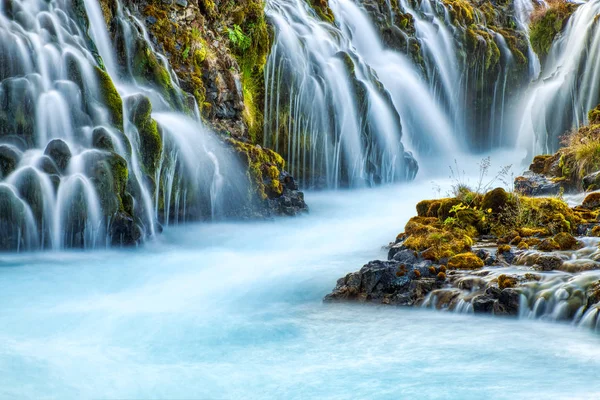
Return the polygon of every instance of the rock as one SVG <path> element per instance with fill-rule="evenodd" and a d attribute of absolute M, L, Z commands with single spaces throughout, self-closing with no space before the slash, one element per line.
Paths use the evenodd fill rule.
<path fill-rule="evenodd" d="M 114 246 L 131 246 L 139 243 L 142 237 L 142 230 L 138 227 L 130 216 L 124 213 L 120 212 L 115 214 L 110 223 L 110 230 L 111 244 Z"/>
<path fill-rule="evenodd" d="M 518 315 L 519 310 L 520 298 L 520 294 L 517 290 L 510 288 L 502 290 L 497 301 L 494 304 L 493 310 L 495 315 Z"/>
<path fill-rule="evenodd" d="M 111 135 L 104 127 L 97 127 L 92 133 L 92 146 L 98 149 L 102 150 L 111 151 L 111 152 L 115 150 Z"/>
<path fill-rule="evenodd" d="M 502 260 L 508 264 L 512 264 L 516 256 L 516 255 L 511 246 L 507 245 L 503 245 L 498 248 L 497 255 L 498 260 Z"/>
<path fill-rule="evenodd" d="M 483 293 L 482 295 L 478 295 L 473 298 L 471 303 L 473 307 L 473 311 L 480 314 L 483 313 L 492 313 L 494 309 L 494 303 L 497 301 L 492 297 Z"/>
<path fill-rule="evenodd" d="M 36 165 L 38 169 L 49 175 L 59 175 L 60 173 L 55 163 L 50 157 L 46 156 L 41 156 Z"/>
<path fill-rule="evenodd" d="M 565 189 L 562 182 L 553 182 L 548 177 L 530 172 L 526 172 L 524 175 L 515 179 L 515 191 L 524 195 L 531 196 L 553 196 L 558 194 Z"/>
<path fill-rule="evenodd" d="M 484 266 L 484 262 L 478 257 L 473 253 L 463 253 L 455 256 L 451 258 L 448 262 L 448 267 L 451 269 L 457 269 L 462 270 L 466 269 L 469 270 L 482 268 Z"/>
<path fill-rule="evenodd" d="M 408 249 L 404 249 L 394 254 L 392 258 L 393 260 L 398 262 L 402 264 L 414 264 L 418 262 L 418 258 L 415 254 L 415 251 Z"/>
<path fill-rule="evenodd" d="M 147 97 L 140 94 L 126 97 L 125 104 L 129 112 L 129 116 L 132 123 L 138 130 L 140 145 L 141 160 L 145 170 L 149 176 L 153 177 L 160 161 L 163 147 L 163 142 L 160 128 L 155 120 L 151 118 L 152 106 L 150 101 Z"/>
<path fill-rule="evenodd" d="M 61 173 L 65 173 L 67 169 L 69 163 L 72 157 L 71 151 L 67 143 L 60 139 L 54 139 L 49 142 L 44 152 L 45 155 L 51 158 L 59 169 Z"/>
<path fill-rule="evenodd" d="M 555 250 L 560 250 L 560 245 L 552 238 L 547 238 L 549 239 L 544 239 L 538 246 L 538 250 L 546 252 L 557 251 Z"/>
<path fill-rule="evenodd" d="M 530 167 L 530 171 L 531 171 L 536 174 L 543 174 L 546 172 L 548 160 L 549 162 L 553 157 L 553 155 L 537 155 L 539 156 L 535 156 Z"/>
<path fill-rule="evenodd" d="M 583 189 L 587 190 L 592 187 L 596 188 L 600 188 L 600 171 L 598 171 L 591 174 L 587 175 L 582 179 Z"/>
<path fill-rule="evenodd" d="M 492 210 L 492 212 L 497 213 L 502 212 L 506 207 L 506 205 L 509 200 L 509 196 L 507 192 L 502 188 L 497 188 L 487 193 L 486 193 L 482 201 L 481 206 L 483 210 Z"/>
<path fill-rule="evenodd" d="M 0 178 L 5 178 L 9 175 L 16 169 L 18 165 L 22 155 L 20 151 L 15 147 L 10 145 L 4 144 L 0 144 Z"/>
<path fill-rule="evenodd" d="M 399 305 L 409 306 L 419 304 L 424 300 L 425 296 L 433 290 L 440 288 L 443 282 L 433 277 L 424 277 L 431 274 L 428 269 L 430 264 L 424 263 L 413 265 L 407 265 L 392 261 L 372 261 L 363 267 L 360 271 L 348 274 L 337 282 L 337 286 L 330 294 L 325 297 L 324 302 L 356 301 L 363 302 L 371 302 L 380 304 Z"/>
<path fill-rule="evenodd" d="M 576 239 L 570 234 L 565 232 L 561 232 L 554 236 L 553 240 L 557 243 L 560 249 L 564 251 L 569 250 L 575 250 L 580 248 L 584 245 Z"/>
<path fill-rule="evenodd" d="M 596 209 L 600 207 L 600 192 L 594 192 L 589 194 L 585 197 L 585 198 L 582 204 L 582 207 L 592 210 Z"/>
<path fill-rule="evenodd" d="M 551 255 L 540 255 L 537 260 L 533 268 L 537 270 L 544 271 L 552 271 L 558 269 L 563 265 L 563 261 L 560 257 Z"/>
<path fill-rule="evenodd" d="M 502 290 L 508 288 L 514 288 L 518 283 L 517 277 L 503 274 L 499 276 L 498 275 L 497 281 L 498 279 L 498 287 Z"/>

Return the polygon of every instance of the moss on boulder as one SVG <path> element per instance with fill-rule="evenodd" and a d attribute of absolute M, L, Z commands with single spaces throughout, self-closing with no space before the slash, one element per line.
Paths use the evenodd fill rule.
<path fill-rule="evenodd" d="M 101 98 L 100 100 L 108 107 L 110 122 L 116 127 L 121 130 L 123 130 L 123 101 L 107 72 L 98 67 L 95 68 L 99 86 L 99 91 Z"/>
<path fill-rule="evenodd" d="M 283 186 L 279 178 L 285 166 L 285 162 L 281 156 L 272 150 L 263 148 L 261 146 L 243 142 L 230 138 L 225 140 L 240 157 L 247 167 L 247 172 L 253 192 L 262 200 L 280 197 L 283 193 Z"/>
<path fill-rule="evenodd" d="M 451 258 L 448 262 L 448 267 L 451 269 L 467 270 L 471 270 L 483 268 L 484 264 L 483 260 L 472 253 L 468 252 L 459 254 Z"/>
<path fill-rule="evenodd" d="M 548 6 L 540 4 L 532 17 L 530 25 L 530 38 L 531 44 L 534 50 L 542 59 L 546 57 L 557 35 L 562 31 L 570 17 L 578 6 L 578 4 L 563 0 L 556 0 L 548 2 Z"/>
<path fill-rule="evenodd" d="M 131 121 L 136 127 L 138 131 L 140 144 L 140 152 L 143 165 L 147 174 L 152 178 L 159 164 L 162 153 L 163 144 L 160 129 L 156 121 L 151 117 L 152 107 L 150 101 L 147 97 L 140 95 L 128 97 L 126 103 L 129 113 Z"/>

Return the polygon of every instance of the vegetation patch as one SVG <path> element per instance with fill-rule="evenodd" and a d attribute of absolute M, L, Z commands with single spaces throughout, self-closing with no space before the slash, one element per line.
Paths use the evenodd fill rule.
<path fill-rule="evenodd" d="M 578 5 L 566 0 L 552 0 L 543 4 L 539 3 L 531 17 L 530 28 L 530 38 L 531 44 L 534 50 L 542 59 L 546 57 L 556 37 L 564 28 L 569 18 L 573 13 Z"/>

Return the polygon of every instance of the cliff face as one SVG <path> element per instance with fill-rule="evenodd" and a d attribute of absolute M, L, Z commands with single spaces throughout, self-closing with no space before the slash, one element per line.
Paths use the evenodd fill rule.
<path fill-rule="evenodd" d="M 197 103 L 204 120 L 217 132 L 239 139 L 251 138 L 254 142 L 262 131 L 263 71 L 270 45 L 270 38 L 263 11 L 264 5 L 262 0 L 229 1 L 197 0 L 126 0 L 123 5 L 137 18 L 145 24 L 156 51 L 165 55 L 177 75 L 181 88 L 192 95 Z M 102 0 L 102 9 L 113 38 L 119 42 L 119 25 L 116 21 L 117 5 L 113 0 Z"/>

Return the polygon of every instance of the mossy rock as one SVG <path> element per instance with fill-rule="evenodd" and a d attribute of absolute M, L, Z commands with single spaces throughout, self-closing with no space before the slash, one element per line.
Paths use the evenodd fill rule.
<path fill-rule="evenodd" d="M 458 205 L 463 203 L 460 199 L 454 198 L 448 198 L 450 199 L 445 199 L 441 200 L 441 203 L 438 209 L 438 217 L 441 221 L 445 221 L 447 218 L 451 216 L 451 212 L 452 208 Z"/>
<path fill-rule="evenodd" d="M 535 157 L 531 165 L 530 166 L 530 171 L 531 171 L 538 174 L 542 174 L 546 172 L 547 168 L 547 162 L 552 159 L 553 159 L 553 155 L 539 155 Z"/>
<path fill-rule="evenodd" d="M 501 274 L 497 279 L 498 283 L 498 287 L 502 290 L 506 289 L 507 288 L 513 288 L 517 286 L 518 282 L 517 277 L 503 274 Z"/>
<path fill-rule="evenodd" d="M 583 207 L 590 210 L 594 210 L 598 208 L 600 208 L 600 192 L 595 192 L 587 195 L 584 200 L 582 204 L 582 208 Z"/>
<path fill-rule="evenodd" d="M 588 116 L 589 125 L 600 124 L 600 104 L 593 109 L 589 111 Z"/>
<path fill-rule="evenodd" d="M 417 204 L 416 208 L 418 216 L 425 217 L 437 217 L 439 208 L 442 202 L 438 200 L 423 200 Z"/>
<path fill-rule="evenodd" d="M 114 126 L 120 130 L 123 130 L 123 104 L 122 99 L 107 72 L 95 66 L 96 74 L 98 80 L 99 88 L 101 99 L 100 99 L 106 106 L 109 112 L 110 121 Z"/>
<path fill-rule="evenodd" d="M 570 233 L 562 232 L 554 236 L 553 240 L 557 243 L 560 249 L 564 251 L 569 250 L 574 250 L 578 249 L 582 247 L 582 243 L 575 239 Z"/>
<path fill-rule="evenodd" d="M 557 251 L 561 249 L 560 245 L 552 238 L 547 238 L 549 239 L 544 239 L 538 246 L 538 250 L 542 251 L 547 252 Z"/>
<path fill-rule="evenodd" d="M 473 270 L 483 268 L 484 264 L 483 260 L 473 253 L 468 252 L 459 254 L 451 258 L 448 262 L 448 266 L 450 269 L 467 270 Z"/>
<path fill-rule="evenodd" d="M 253 191 L 260 199 L 265 200 L 280 197 L 283 193 L 284 188 L 279 178 L 285 166 L 285 161 L 280 155 L 273 151 L 260 146 L 242 142 L 229 137 L 226 141 L 235 151 L 240 157 L 248 169 L 247 174 L 252 185 Z"/>
<path fill-rule="evenodd" d="M 530 26 L 530 39 L 532 47 L 541 59 L 544 59 L 549 52 L 556 37 L 562 31 L 571 15 L 579 5 L 565 1 L 551 2 L 549 7 L 540 15 L 532 19 Z"/>
<path fill-rule="evenodd" d="M 492 212 L 497 213 L 501 212 L 506 209 L 510 199 L 509 194 L 502 188 L 497 188 L 485 194 L 482 201 L 481 206 L 483 210 L 492 210 Z"/>
<path fill-rule="evenodd" d="M 4 144 L 0 144 L 0 178 L 5 178 L 13 172 L 17 167 L 19 163 L 21 158 L 21 154 L 19 150 L 12 146 Z"/>
<path fill-rule="evenodd" d="M 158 123 L 151 117 L 152 107 L 150 100 L 146 96 L 140 95 L 127 97 L 126 102 L 132 124 L 136 126 L 139 135 L 141 160 L 147 175 L 154 177 L 155 172 L 158 167 L 162 155 L 163 145 L 162 135 Z"/>
<path fill-rule="evenodd" d="M 327 0 L 308 0 L 308 2 L 312 7 L 320 18 L 330 23 L 334 23 L 335 18 L 333 13 L 330 8 Z"/>

